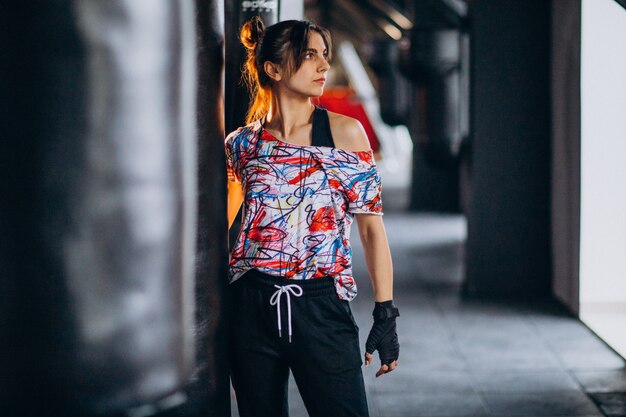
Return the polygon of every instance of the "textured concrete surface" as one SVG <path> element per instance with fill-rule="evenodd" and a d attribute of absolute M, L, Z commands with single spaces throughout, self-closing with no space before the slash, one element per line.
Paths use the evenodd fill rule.
<path fill-rule="evenodd" d="M 552 300 L 534 300 L 530 302 L 465 300 L 460 294 L 463 271 L 463 244 L 467 233 L 463 216 L 436 214 L 408 214 L 401 210 L 403 196 L 389 193 L 383 196 L 386 206 L 384 220 L 394 260 L 394 299 L 402 314 L 397 323 L 401 349 L 399 367 L 391 373 L 375 378 L 378 361 L 364 370 L 371 417 L 483 417 L 565 417 L 626 416 L 626 362 L 584 325 Z M 362 351 L 370 327 L 373 296 L 355 224 L 352 236 L 355 270 L 360 293 L 351 305 L 360 328 Z M 304 417 L 308 415 L 292 379 L 290 380 L 290 417 Z M 233 416 L 238 416 L 233 394 Z"/>

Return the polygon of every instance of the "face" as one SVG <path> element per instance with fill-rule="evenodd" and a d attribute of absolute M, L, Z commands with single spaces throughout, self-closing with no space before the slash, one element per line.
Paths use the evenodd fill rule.
<path fill-rule="evenodd" d="M 328 51 L 321 35 L 315 31 L 311 31 L 309 37 L 309 43 L 303 53 L 302 66 L 287 79 L 282 79 L 280 83 L 283 88 L 292 92 L 310 97 L 317 97 L 322 95 L 327 73 L 330 67 L 327 60 L 329 51 Z"/>

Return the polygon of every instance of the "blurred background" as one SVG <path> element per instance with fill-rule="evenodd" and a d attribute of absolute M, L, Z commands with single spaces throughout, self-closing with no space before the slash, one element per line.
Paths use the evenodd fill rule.
<path fill-rule="evenodd" d="M 3 3 L 0 73 L 4 151 L 0 153 L 4 196 L 0 205 L 0 416 L 58 415 L 75 416 L 237 416 L 236 397 L 229 382 L 226 328 L 230 303 L 227 294 L 228 229 L 226 223 L 224 137 L 243 123 L 249 96 L 240 80 L 244 51 L 237 34 L 242 23 L 259 14 L 267 26 L 286 19 L 309 19 L 331 30 L 334 56 L 324 94 L 314 103 L 361 120 L 369 137 L 383 181 L 384 220 L 394 260 L 394 300 L 399 309 L 400 366 L 393 372 L 376 379 L 377 362 L 364 370 L 371 416 L 626 416 L 626 130 L 626 2 L 622 0 L 279 0 L 268 1 L 96 0 L 39 1 Z M 352 234 L 359 296 L 351 303 L 364 345 L 371 323 L 372 291 L 356 231 Z M 293 381 L 289 381 L 291 416 L 308 415 Z"/>

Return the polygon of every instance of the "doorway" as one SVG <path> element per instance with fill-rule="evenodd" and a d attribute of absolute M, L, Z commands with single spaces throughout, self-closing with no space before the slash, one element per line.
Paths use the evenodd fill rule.
<path fill-rule="evenodd" d="M 581 163 L 580 284 L 580 319 L 622 356 L 626 357 L 626 253 L 626 117 L 624 112 L 626 108 L 626 9 L 614 0 L 582 0 L 581 43 Z"/>

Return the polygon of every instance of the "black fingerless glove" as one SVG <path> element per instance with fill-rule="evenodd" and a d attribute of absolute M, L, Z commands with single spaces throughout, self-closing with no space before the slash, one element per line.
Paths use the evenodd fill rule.
<path fill-rule="evenodd" d="M 398 310 L 393 304 L 393 300 L 382 302 L 375 302 L 375 307 L 373 312 L 374 322 L 367 339 L 366 344 L 366 352 L 371 354 L 378 349 L 381 365 L 388 364 L 399 358 L 399 344 L 396 331 L 396 317 L 400 315 Z"/>

